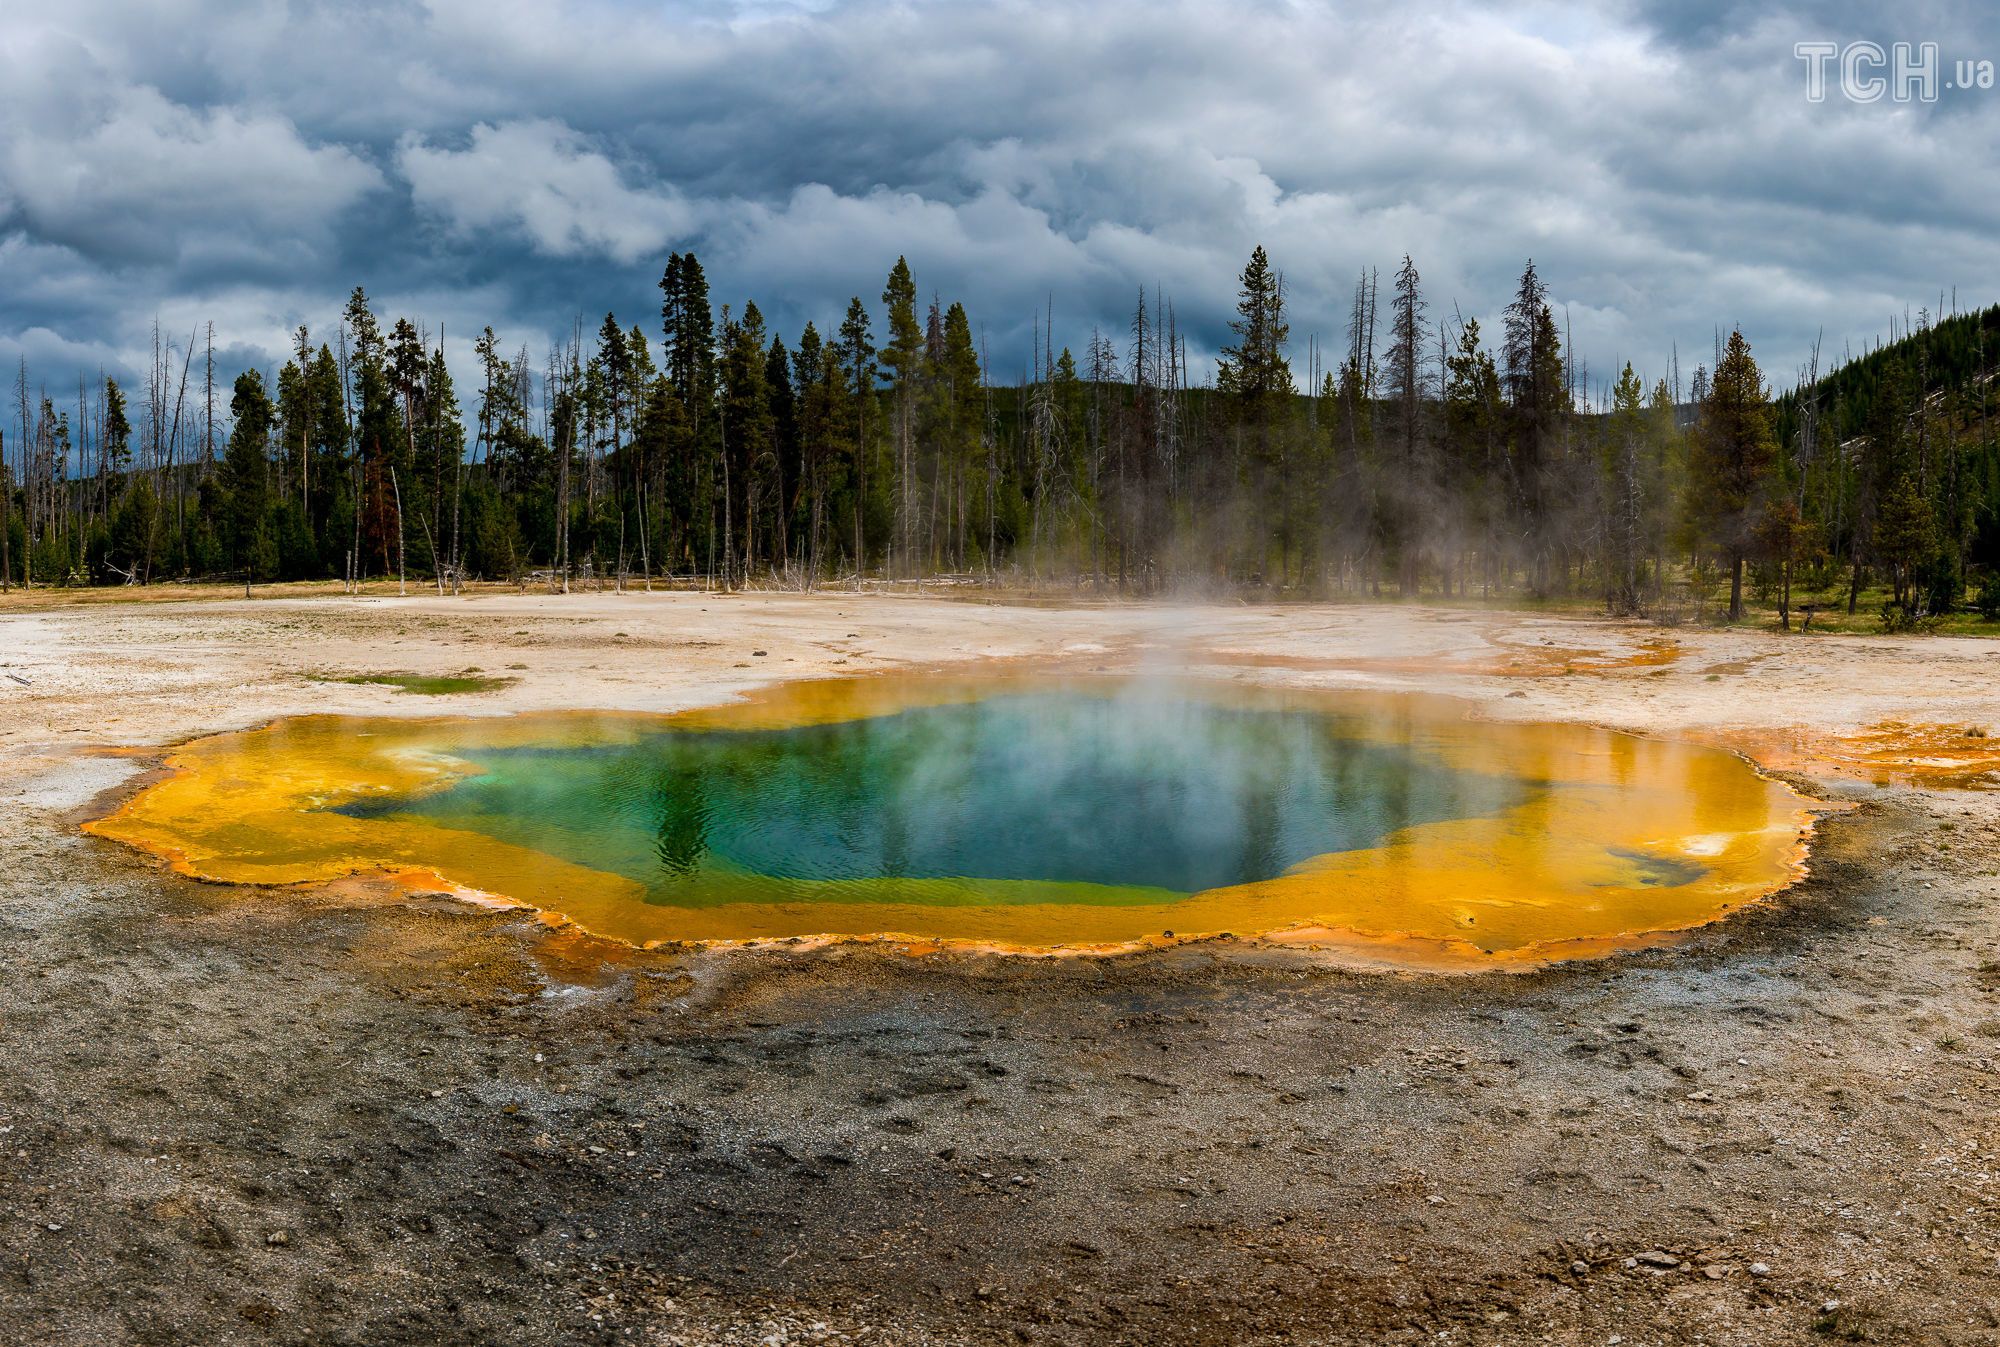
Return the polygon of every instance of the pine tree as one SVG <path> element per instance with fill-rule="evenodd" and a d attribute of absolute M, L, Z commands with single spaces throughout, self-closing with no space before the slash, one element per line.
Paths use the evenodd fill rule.
<path fill-rule="evenodd" d="M 1256 246 L 1240 277 L 1237 316 L 1230 324 L 1236 342 L 1223 348 L 1218 361 L 1217 389 L 1233 403 L 1243 434 L 1237 456 L 1253 509 L 1264 519 L 1275 523 L 1274 535 L 1243 558 L 1254 575 L 1268 576 L 1274 556 L 1279 579 L 1285 576 L 1301 540 L 1302 497 L 1286 490 L 1287 466 L 1283 458 L 1288 441 L 1281 424 L 1294 391 L 1289 363 L 1284 353 L 1289 334 L 1282 279 L 1270 264 L 1263 246 Z"/>
<path fill-rule="evenodd" d="M 894 506 L 896 551 L 901 565 L 914 569 L 913 549 L 915 474 L 913 456 L 920 383 L 926 351 L 924 331 L 917 320 L 915 286 L 906 260 L 899 256 L 887 279 L 882 297 L 887 316 L 888 339 L 881 352 L 881 363 L 889 380 L 890 426 L 894 465 Z"/>
<path fill-rule="evenodd" d="M 767 532 L 773 539 L 772 559 L 778 566 L 788 566 L 792 558 L 792 533 L 801 480 L 797 398 L 790 355 L 781 337 L 773 334 L 766 350 L 764 372 L 772 424 L 772 481 L 770 485 Z"/>
<path fill-rule="evenodd" d="M 446 550 L 452 536 L 446 530 L 457 523 L 465 444 L 461 410 L 444 352 L 440 346 L 430 353 L 424 381 L 424 402 L 418 428 L 417 465 L 429 475 L 431 508 L 426 526 L 426 545 L 431 556 L 433 573 L 442 585 L 445 566 L 455 555 Z M 449 513 L 444 502 L 450 497 Z"/>
<path fill-rule="evenodd" d="M 1640 610 L 1638 568 L 1641 546 L 1641 521 L 1644 505 L 1643 446 L 1646 436 L 1645 389 L 1628 361 L 1612 393 L 1611 421 L 1604 444 L 1603 471 L 1606 553 L 1604 565 L 1607 609 L 1614 615 L 1629 615 Z"/>
<path fill-rule="evenodd" d="M 1936 523 L 1933 508 L 1913 471 L 1903 471 L 1893 478 L 1881 502 L 1874 532 L 1874 553 L 1888 571 L 1892 593 L 1892 611 L 1884 615 L 1891 628 L 1906 624 L 1920 615 L 1920 597 L 1917 583 L 1918 571 L 1936 548 Z"/>
<path fill-rule="evenodd" d="M 1424 316 L 1427 307 L 1421 295 L 1419 273 L 1406 253 L 1396 278 L 1391 323 L 1391 340 L 1386 369 L 1388 391 L 1396 404 L 1405 465 L 1415 464 L 1421 410 L 1430 387 L 1424 360 L 1429 345 Z"/>
<path fill-rule="evenodd" d="M 133 428 L 128 418 L 126 402 L 122 391 L 115 380 L 105 379 L 100 451 L 98 458 L 99 479 L 98 488 L 100 509 L 108 511 L 110 507 L 111 479 L 115 477 L 123 481 L 131 466 L 130 440 Z"/>
<path fill-rule="evenodd" d="M 1431 509 L 1429 468 L 1421 441 L 1422 410 L 1430 387 L 1424 359 L 1428 344 L 1419 274 L 1407 253 L 1396 276 L 1386 368 L 1388 390 L 1396 408 L 1397 448 L 1384 495 L 1383 533 L 1400 564 L 1400 591 L 1404 597 L 1415 597 L 1420 577 L 1422 523 Z"/>
<path fill-rule="evenodd" d="M 222 467 L 220 485 L 226 505 L 227 543 L 234 563 L 243 572 L 246 598 L 255 578 L 271 574 L 277 559 L 267 520 L 270 508 L 268 443 L 273 413 L 260 373 L 249 369 L 235 380 L 231 405 L 233 423 Z"/>
<path fill-rule="evenodd" d="M 1503 377 L 1511 412 L 1512 450 L 1509 473 L 1522 531 L 1534 540 L 1534 587 L 1539 594 L 1549 588 L 1548 564 L 1554 540 L 1551 498 L 1561 474 L 1555 458 L 1560 423 L 1570 409 L 1559 340 L 1544 285 L 1530 259 L 1504 316 Z"/>
<path fill-rule="evenodd" d="M 851 408 L 852 439 L 849 444 L 852 466 L 852 515 L 854 544 L 853 559 L 857 586 L 868 557 L 865 520 L 868 507 L 869 485 L 868 462 L 869 409 L 873 401 L 878 372 L 870 318 L 859 296 L 852 298 L 839 331 L 839 357 L 847 377 Z"/>
<path fill-rule="evenodd" d="M 1445 361 L 1443 408 L 1450 480 L 1454 496 L 1465 503 L 1468 528 L 1477 541 L 1481 564 L 1483 593 L 1489 594 L 1498 577 L 1507 492 L 1502 451 L 1502 400 L 1500 375 L 1490 352 L 1483 345 L 1478 321 L 1470 318 L 1461 327 L 1457 343 Z"/>
<path fill-rule="evenodd" d="M 1223 348 L 1218 365 L 1217 388 L 1251 405 L 1262 415 L 1274 396 L 1289 395 L 1294 391 L 1290 367 L 1284 351 L 1290 333 L 1285 317 L 1282 279 L 1271 267 L 1264 248 L 1258 244 L 1241 274 L 1236 318 L 1229 325 L 1237 341 Z"/>
<path fill-rule="evenodd" d="M 765 487 L 774 465 L 774 420 L 766 374 L 765 328 L 760 311 L 753 302 L 746 303 L 740 321 L 730 319 L 725 305 L 722 344 L 720 423 L 724 438 L 723 515 L 727 581 L 747 575 L 758 561 L 757 528 Z"/>
<path fill-rule="evenodd" d="M 802 332 L 793 366 L 798 406 L 797 418 L 805 515 L 803 519 L 806 584 L 815 584 L 821 576 L 827 532 L 834 517 L 835 474 L 840 468 L 839 448 L 846 423 L 847 395 L 845 373 L 835 350 L 826 346 L 815 326 L 809 321 Z"/>
<path fill-rule="evenodd" d="M 945 425 L 945 457 L 950 517 L 954 522 L 951 532 L 952 562 L 958 570 L 966 567 L 965 544 L 970 522 L 971 486 L 984 420 L 984 379 L 968 316 L 961 303 L 950 304 L 942 322 L 942 351 L 938 369 L 946 402 Z"/>
<path fill-rule="evenodd" d="M 611 457 L 623 463 L 625 436 L 631 417 L 633 363 L 625 333 L 612 313 L 607 312 L 600 327 L 593 364 L 599 372 L 610 433 L 608 452 Z M 640 466 L 635 455 L 630 468 L 632 496 L 637 499 Z M 597 456 L 593 453 L 589 486 L 594 500 L 597 471 Z M 623 486 L 621 482 L 618 492 L 622 512 Z"/>
<path fill-rule="evenodd" d="M 1727 560 L 1731 575 L 1730 619 L 1741 620 L 1743 565 L 1752 552 L 1777 454 L 1768 394 L 1748 343 L 1739 330 L 1733 330 L 1711 380 L 1696 436 L 1690 469 L 1695 498 L 1702 503 L 1705 536 Z"/>

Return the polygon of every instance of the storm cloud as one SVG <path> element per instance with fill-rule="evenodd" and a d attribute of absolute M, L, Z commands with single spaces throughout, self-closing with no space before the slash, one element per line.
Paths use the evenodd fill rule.
<path fill-rule="evenodd" d="M 180 339 L 208 320 L 237 364 L 279 361 L 300 323 L 329 335 L 348 289 L 365 285 L 380 312 L 442 327 L 458 363 L 483 325 L 532 350 L 605 314 L 655 327 L 661 262 L 673 248 L 701 254 L 717 304 L 754 298 L 782 332 L 836 322 L 850 294 L 874 301 L 897 254 L 908 255 L 921 292 L 965 301 L 1004 381 L 1026 366 L 1032 316 L 1052 303 L 1057 339 L 1081 350 L 1094 327 L 1121 334 L 1139 288 L 1166 290 L 1193 349 L 1207 355 L 1225 339 L 1236 271 L 1259 242 L 1286 274 L 1296 339 L 1340 347 L 1355 274 L 1414 255 L 1435 313 L 1494 319 L 1525 259 L 1535 258 L 1595 383 L 1628 359 L 1649 375 L 1705 358 L 1715 330 L 1741 325 L 1776 382 L 1788 383 L 1819 333 L 1835 358 L 1919 307 L 1999 301 L 2000 90 L 1945 89 L 1935 103 L 1807 102 L 1798 40 L 1939 42 L 1947 81 L 1958 58 L 2000 60 L 2000 24 L 1976 6 L 1917 5 L 1889 23 L 1863 8 L 1678 5 L 930 4 L 694 5 L 583 0 L 375 0 L 245 5 L 228 0 L 76 1 L 0 18 L 0 357 L 59 389 L 83 372 L 143 370 L 154 319 Z"/>

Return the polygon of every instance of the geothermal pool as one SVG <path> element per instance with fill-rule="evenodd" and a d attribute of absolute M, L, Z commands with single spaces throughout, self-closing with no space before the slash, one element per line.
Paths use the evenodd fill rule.
<path fill-rule="evenodd" d="M 363 872 L 518 901 L 632 943 L 886 936 L 1039 950 L 1116 948 L 1227 933 L 1338 947 L 1405 963 L 1519 962 L 1619 947 L 1699 925 L 1781 888 L 1800 873 L 1808 803 L 1727 752 L 1574 725 L 1483 723 L 1443 698 L 1275 690 L 1189 680 L 1012 674 L 992 677 L 890 676 L 792 684 L 732 705 L 673 715 L 571 713 L 452 719 L 304 717 L 193 742 L 168 756 L 172 774 L 91 827 L 208 879 L 261 884 L 307 883 Z"/>

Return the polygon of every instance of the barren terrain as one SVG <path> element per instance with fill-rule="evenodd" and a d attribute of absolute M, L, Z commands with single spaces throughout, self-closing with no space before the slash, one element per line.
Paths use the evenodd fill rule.
<path fill-rule="evenodd" d="M 1008 604 L 922 595 L 492 594 L 457 599 L 329 596 L 163 603 L 0 602 L 0 1339 L 52 1343 L 1350 1343 L 2000 1343 L 2000 836 L 1995 830 L 2000 646 L 1981 641 L 1666 629 L 1468 609 Z M 487 714 L 565 706 L 672 710 L 780 679 L 997 657 L 1109 668 L 1173 667 L 1263 682 L 1449 691 L 1490 717 L 1574 719 L 1731 745 L 1847 810 L 1824 821 L 1805 883 L 1676 947 L 1516 974 L 1377 974 L 1228 942 L 1111 959 L 920 956 L 874 947 L 643 954 L 447 899 L 390 902 L 366 884 L 274 892 L 197 884 L 77 829 L 175 740 L 306 711 Z M 329 677 L 474 672 L 515 680 L 495 692 L 429 697 Z"/>

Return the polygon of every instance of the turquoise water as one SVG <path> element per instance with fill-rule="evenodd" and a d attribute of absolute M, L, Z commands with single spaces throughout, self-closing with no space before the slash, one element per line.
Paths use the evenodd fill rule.
<path fill-rule="evenodd" d="M 768 900 L 869 901 L 879 879 L 964 879 L 1072 884 L 1071 902 L 1140 902 L 1273 877 L 1316 854 L 1375 846 L 1393 831 L 1420 823 L 1493 814 L 1517 805 L 1537 784 L 1451 769 L 1418 747 L 1360 740 L 1353 719 L 1320 711 L 1237 707 L 1166 688 L 1115 692 L 1032 691 L 795 729 L 662 729 L 630 744 L 483 748 L 473 739 L 449 750 L 479 770 L 436 793 L 350 804 L 342 812 L 369 817 L 406 816 L 502 839 L 639 881 L 653 901 L 690 906 L 741 899 L 749 882 Z M 943 889 L 933 901 L 969 901 Z"/>

